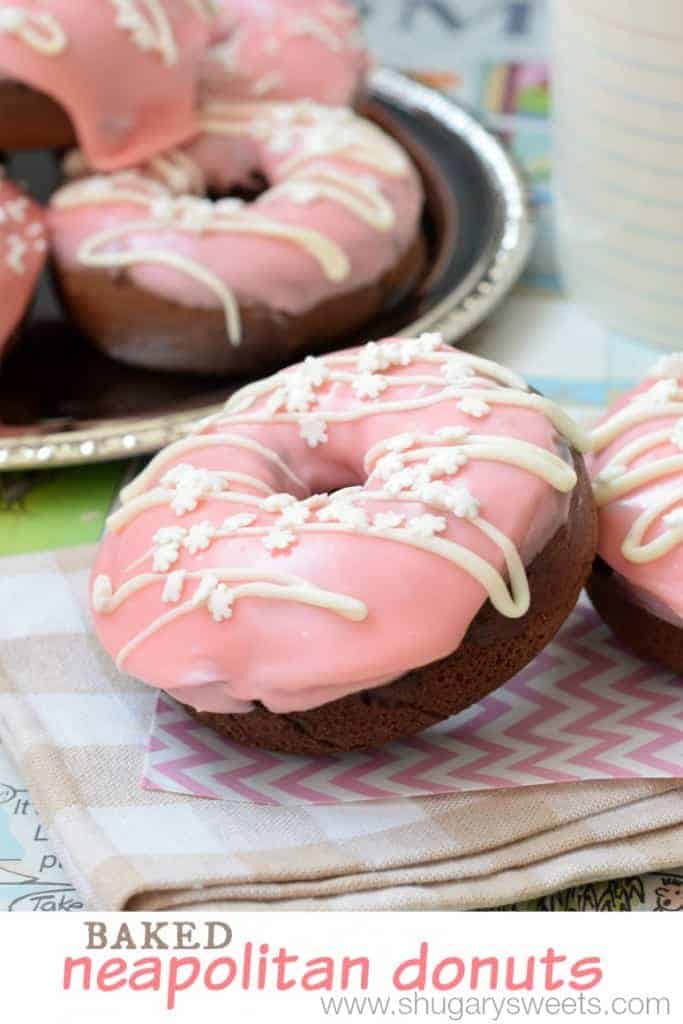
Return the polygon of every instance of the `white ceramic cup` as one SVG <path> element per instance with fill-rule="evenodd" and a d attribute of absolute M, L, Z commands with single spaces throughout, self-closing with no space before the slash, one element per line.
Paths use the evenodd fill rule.
<path fill-rule="evenodd" d="M 629 338 L 669 349 L 683 349 L 683 0 L 553 0 L 554 102 L 554 161 L 558 258 L 568 293 L 591 311 L 602 324 Z"/>

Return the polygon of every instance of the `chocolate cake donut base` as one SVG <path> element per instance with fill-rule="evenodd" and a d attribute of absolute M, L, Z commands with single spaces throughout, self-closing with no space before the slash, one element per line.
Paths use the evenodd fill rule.
<path fill-rule="evenodd" d="M 597 522 L 590 484 L 581 456 L 573 456 L 579 481 L 572 495 L 568 519 L 527 569 L 531 598 L 530 612 L 518 619 L 504 618 L 487 602 L 472 623 L 462 643 L 452 655 L 411 672 L 387 685 L 353 694 L 308 711 L 278 715 L 261 707 L 242 715 L 224 715 L 186 709 L 199 720 L 236 743 L 296 754 L 317 755 L 364 749 L 422 731 L 473 704 L 511 678 L 548 644 L 575 606 L 581 590 L 590 573 L 597 544 Z M 448 615 L 448 608 L 434 608 L 434 614 Z"/>
<path fill-rule="evenodd" d="M 597 558 L 591 576 L 587 584 L 587 591 L 596 610 L 618 639 L 641 657 L 659 662 L 676 673 L 683 675 L 683 630 L 659 618 L 630 599 L 628 594 L 615 578 L 614 572 L 602 559 Z"/>
<path fill-rule="evenodd" d="M 47 95 L 14 80 L 1 80 L 0 85 L 0 150 L 9 152 L 42 148 L 51 149 L 62 149 L 76 144 L 76 138 L 71 120 L 62 107 Z"/>
<path fill-rule="evenodd" d="M 60 294 L 73 320 L 96 347 L 114 359 L 130 365 L 156 370 L 234 376 L 261 375 L 314 351 L 320 351 L 361 329 L 364 324 L 408 296 L 417 285 L 424 271 L 428 247 L 420 235 L 395 267 L 378 281 L 352 293 L 335 297 L 298 316 L 257 305 L 240 305 L 243 338 L 239 346 L 232 345 L 227 337 L 224 310 L 186 307 L 135 286 L 127 274 L 87 269 L 55 272 Z"/>

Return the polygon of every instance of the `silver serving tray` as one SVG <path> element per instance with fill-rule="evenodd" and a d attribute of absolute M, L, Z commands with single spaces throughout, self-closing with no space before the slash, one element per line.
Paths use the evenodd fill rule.
<path fill-rule="evenodd" d="M 365 112 L 406 145 L 423 173 L 428 197 L 424 228 L 430 249 L 429 267 L 416 293 L 364 329 L 362 337 L 347 338 L 348 345 L 392 334 L 410 335 L 427 330 L 439 330 L 451 344 L 462 339 L 497 306 L 516 281 L 527 260 L 532 239 L 532 225 L 525 183 L 515 164 L 498 140 L 473 116 L 450 98 L 397 72 L 383 68 L 373 72 Z M 216 410 L 241 382 L 154 373 L 114 364 L 89 346 L 60 315 L 53 296 L 44 293 L 20 343 L 0 370 L 0 471 L 81 464 L 150 453 L 185 435 L 196 421 Z M 31 165 L 21 167 L 22 176 L 31 178 Z"/>

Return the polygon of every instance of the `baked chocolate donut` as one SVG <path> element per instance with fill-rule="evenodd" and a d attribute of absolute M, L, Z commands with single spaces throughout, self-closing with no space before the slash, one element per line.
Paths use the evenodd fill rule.
<path fill-rule="evenodd" d="M 419 174 L 402 147 L 376 125 L 345 108 L 328 108 L 304 102 L 292 104 L 247 103 L 206 106 L 203 111 L 203 132 L 183 151 L 167 154 L 136 172 L 80 179 L 62 188 L 51 200 L 51 222 L 56 274 L 65 304 L 74 320 L 97 347 L 117 360 L 153 369 L 239 376 L 263 373 L 352 333 L 413 289 L 424 267 L 425 251 L 421 230 L 423 191 Z M 252 203 L 233 197 L 212 202 L 206 195 L 252 186 L 256 174 L 268 184 Z M 183 183 L 206 194 L 202 197 L 184 192 Z"/>
<path fill-rule="evenodd" d="M 521 669 L 551 638 L 573 608 L 595 555 L 596 523 L 590 485 L 579 453 L 589 440 L 559 407 L 529 390 L 518 376 L 494 363 L 445 346 L 437 334 L 394 340 L 313 359 L 243 389 L 189 438 L 169 447 L 124 491 L 122 508 L 112 516 L 93 573 L 92 602 L 96 631 L 120 668 L 180 699 L 201 720 L 237 742 L 297 753 L 321 753 L 369 747 L 421 730 L 473 703 Z"/>
<path fill-rule="evenodd" d="M 677 673 L 683 673 L 683 379 L 683 355 L 676 354 L 661 358 L 644 382 L 617 401 L 593 433 L 595 455 L 590 459 L 594 491 L 599 511 L 599 554 L 587 590 L 597 610 L 621 641 L 646 658 L 656 659 Z"/>

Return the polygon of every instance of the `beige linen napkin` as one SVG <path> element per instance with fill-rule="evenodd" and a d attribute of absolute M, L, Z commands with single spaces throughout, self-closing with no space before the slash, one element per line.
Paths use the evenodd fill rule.
<path fill-rule="evenodd" d="M 486 907 L 525 899 L 585 881 L 675 867 L 683 861 L 683 779 L 566 785 L 334 806 L 269 807 L 204 800 L 142 790 L 139 785 L 145 740 L 155 700 L 155 693 L 116 671 L 89 631 L 86 588 L 93 549 L 81 549 L 5 559 L 0 562 L 0 737 L 17 762 L 67 872 L 91 909 L 161 909 L 173 906 L 236 908 L 329 909 L 421 909 Z"/>

